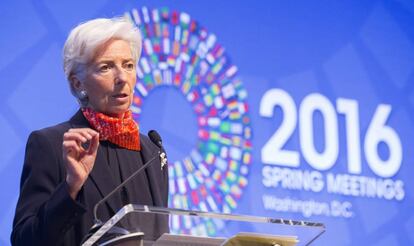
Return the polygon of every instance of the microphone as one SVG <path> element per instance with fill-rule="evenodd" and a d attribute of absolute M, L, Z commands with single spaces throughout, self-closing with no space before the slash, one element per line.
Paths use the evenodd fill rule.
<path fill-rule="evenodd" d="M 161 150 L 162 147 L 162 141 L 161 137 L 158 133 L 158 132 L 154 130 L 150 130 L 148 133 L 148 135 L 151 141 L 157 145 Z"/>
<path fill-rule="evenodd" d="M 109 193 L 95 205 L 93 210 L 94 220 L 94 224 L 91 228 L 89 233 L 88 233 L 83 241 L 85 241 L 103 225 L 103 222 L 99 219 L 97 215 L 97 211 L 100 205 L 109 199 L 113 194 L 117 192 L 122 188 L 132 179 L 149 167 L 157 157 L 161 157 L 161 171 L 168 161 L 165 157 L 165 152 L 161 153 L 162 149 L 162 140 L 158 132 L 154 130 L 150 130 L 148 133 L 149 138 L 156 146 L 160 148 L 156 155 L 154 156 L 145 163 L 137 170 L 126 179 L 114 189 Z"/>

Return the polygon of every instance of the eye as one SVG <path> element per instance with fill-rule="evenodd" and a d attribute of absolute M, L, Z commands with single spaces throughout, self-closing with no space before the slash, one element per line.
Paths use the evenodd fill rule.
<path fill-rule="evenodd" d="M 109 70 L 110 69 L 109 65 L 105 64 L 103 64 L 99 66 L 99 71 L 101 72 L 105 72 Z"/>
<path fill-rule="evenodd" d="M 129 62 L 125 64 L 125 68 L 128 70 L 133 70 L 135 68 L 135 64 L 131 62 Z"/>

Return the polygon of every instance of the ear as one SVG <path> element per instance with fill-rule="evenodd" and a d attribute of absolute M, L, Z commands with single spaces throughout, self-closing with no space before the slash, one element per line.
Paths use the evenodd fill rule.
<path fill-rule="evenodd" d="M 77 76 L 78 75 L 71 75 L 70 78 L 69 78 L 72 89 L 77 92 L 81 90 L 83 87 L 81 82 Z"/>

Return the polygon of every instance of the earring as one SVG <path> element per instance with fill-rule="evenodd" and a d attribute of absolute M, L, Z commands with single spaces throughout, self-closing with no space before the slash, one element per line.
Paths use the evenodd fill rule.
<path fill-rule="evenodd" d="M 80 90 L 78 94 L 79 98 L 79 100 L 83 101 L 83 100 L 87 99 L 88 96 L 86 90 Z"/>

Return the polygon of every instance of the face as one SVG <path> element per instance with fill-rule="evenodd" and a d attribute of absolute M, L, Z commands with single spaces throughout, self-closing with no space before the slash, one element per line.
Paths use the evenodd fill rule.
<path fill-rule="evenodd" d="M 136 82 L 136 71 L 135 62 L 132 57 L 130 46 L 127 41 L 116 39 L 109 41 L 97 48 L 95 58 L 86 66 L 86 75 L 83 80 L 80 80 L 79 87 L 87 91 L 88 99 L 88 106 L 98 112 L 101 112 L 114 117 L 122 117 L 124 113 L 128 110 L 132 102 L 134 89 Z"/>

